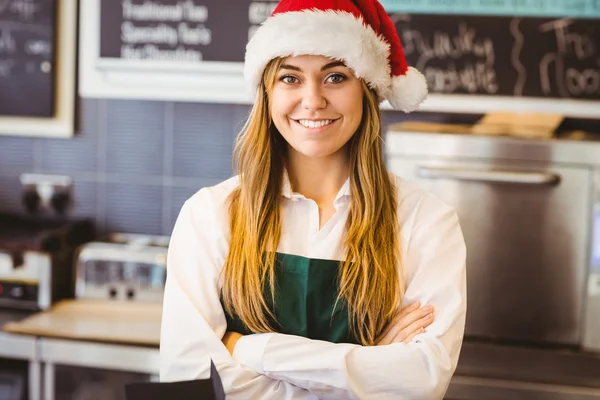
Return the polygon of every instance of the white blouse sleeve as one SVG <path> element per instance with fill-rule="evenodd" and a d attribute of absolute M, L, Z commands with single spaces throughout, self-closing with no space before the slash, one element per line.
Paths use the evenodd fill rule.
<path fill-rule="evenodd" d="M 409 344 L 395 343 L 390 345 L 366 347 L 348 344 L 335 344 L 295 336 L 271 333 L 245 336 L 235 345 L 234 358 L 261 374 L 311 390 L 321 399 L 347 398 L 370 399 L 442 399 L 457 365 L 464 332 L 466 312 L 466 248 L 456 212 L 432 195 L 425 195 L 412 214 L 412 229 L 404 256 L 408 284 L 405 296 L 405 305 L 418 300 L 423 304 L 433 304 L 435 318 L 432 324 Z"/>
<path fill-rule="evenodd" d="M 221 340 L 226 331 L 226 320 L 219 296 L 218 277 L 228 246 L 228 239 L 218 232 L 221 227 L 215 220 L 215 207 L 204 188 L 183 206 L 172 235 L 168 253 L 167 279 L 164 296 L 160 349 L 160 381 L 178 381 L 209 377 L 211 358 L 219 372 L 228 399 L 317 399 L 310 392 L 287 382 L 267 377 L 244 366 L 232 358 Z"/>

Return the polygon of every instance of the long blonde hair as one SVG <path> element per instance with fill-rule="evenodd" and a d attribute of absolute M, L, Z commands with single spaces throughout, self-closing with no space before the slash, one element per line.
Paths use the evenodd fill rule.
<path fill-rule="evenodd" d="M 240 183 L 229 197 L 229 206 L 231 237 L 229 252 L 223 268 L 223 285 L 222 292 L 225 309 L 230 315 L 237 315 L 250 330 L 257 333 L 273 332 L 274 315 L 268 305 L 264 289 L 268 286 L 274 303 L 275 289 L 274 283 L 276 252 L 281 235 L 282 183 L 288 145 L 273 125 L 269 109 L 269 96 L 283 59 L 279 58 L 271 61 L 265 69 L 251 114 L 236 143 L 235 154 Z M 373 345 L 397 311 L 402 299 L 404 283 L 398 269 L 400 262 L 400 247 L 396 189 L 393 178 L 388 172 L 384 162 L 378 96 L 364 83 L 363 119 L 359 128 L 347 145 L 350 157 L 350 203 L 344 241 L 346 260 L 340 262 L 338 301 L 343 301 L 348 310 L 350 330 L 362 345 Z"/>

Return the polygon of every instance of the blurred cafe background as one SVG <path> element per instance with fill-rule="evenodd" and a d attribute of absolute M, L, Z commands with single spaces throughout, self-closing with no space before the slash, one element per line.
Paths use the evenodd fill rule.
<path fill-rule="evenodd" d="M 169 236 L 180 207 L 196 191 L 232 176 L 233 142 L 251 108 L 251 97 L 244 87 L 242 71 L 245 44 L 258 25 L 268 16 L 278 1 L 237 0 L 0 0 L 0 400 L 124 399 L 125 383 L 157 381 L 161 304 Z M 458 210 L 468 249 L 468 312 L 465 338 L 459 365 L 446 396 L 451 400 L 535 399 L 544 400 L 600 400 L 600 3 L 595 0 L 421 0 L 381 0 L 395 22 L 409 62 L 426 75 L 432 95 L 419 112 L 405 115 L 382 103 L 387 163 L 393 172 L 434 192 Z"/>

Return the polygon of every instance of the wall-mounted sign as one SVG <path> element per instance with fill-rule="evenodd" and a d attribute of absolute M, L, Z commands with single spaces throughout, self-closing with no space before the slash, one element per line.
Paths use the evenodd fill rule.
<path fill-rule="evenodd" d="M 100 97 L 138 98 L 238 103 L 248 103 L 252 100 L 245 89 L 242 72 L 246 43 L 256 28 L 269 16 L 278 1 L 168 0 L 155 1 L 125 0 L 111 1 L 87 0 L 81 11 L 82 28 L 81 37 L 81 92 L 83 96 Z"/>
<path fill-rule="evenodd" d="M 600 21 L 565 18 L 564 19 L 475 16 L 421 15 L 392 14 L 409 63 L 419 69 L 426 76 L 431 94 L 430 99 L 425 106 L 435 110 L 484 113 L 493 110 L 552 112 L 565 115 L 595 118 L 600 117 Z"/>
<path fill-rule="evenodd" d="M 511 6 L 524 15 L 542 0 L 422 0 L 384 0 L 403 43 L 409 63 L 420 69 L 426 76 L 432 94 L 420 109 L 428 111 L 483 113 L 491 111 L 521 111 L 558 113 L 569 116 L 600 117 L 600 21 L 586 18 L 551 18 L 467 15 L 475 12 L 486 14 L 501 14 Z M 254 31 L 271 13 L 279 2 L 263 0 L 116 0 L 112 1 L 86 0 L 81 9 L 81 33 L 80 40 L 81 80 L 80 89 L 83 96 L 250 104 L 253 98 L 246 90 L 242 75 L 245 46 Z M 560 8 L 562 1 L 548 0 L 545 8 L 538 8 L 539 14 L 564 12 L 574 16 L 582 10 L 587 13 L 600 10 L 599 0 L 569 0 L 570 7 Z M 463 14 L 449 13 L 440 5 L 450 3 L 465 6 Z M 433 14 L 395 13 L 404 8 L 408 11 L 428 11 Z"/>
<path fill-rule="evenodd" d="M 70 137 L 74 131 L 75 99 L 76 17 L 76 2 L 65 0 L 0 0 L 0 134 L 53 137 Z"/>

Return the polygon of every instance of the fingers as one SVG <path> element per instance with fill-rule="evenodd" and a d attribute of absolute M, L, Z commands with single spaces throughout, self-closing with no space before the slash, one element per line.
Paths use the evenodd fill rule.
<path fill-rule="evenodd" d="M 391 342 L 397 341 L 396 337 L 402 333 L 407 336 L 415 330 L 415 328 L 424 327 L 428 326 L 431 322 L 426 319 L 422 319 L 431 314 L 433 310 L 431 306 L 425 306 L 410 312 L 403 317 L 390 331 L 389 333 L 392 337 Z"/>
<path fill-rule="evenodd" d="M 232 331 L 227 331 L 224 335 L 222 339 L 222 341 L 225 346 L 229 352 L 229 353 L 233 355 L 234 350 L 238 340 L 243 336 L 239 333 Z"/>
<path fill-rule="evenodd" d="M 391 330 L 396 327 L 400 320 L 407 314 L 418 309 L 420 305 L 420 301 L 417 301 L 404 308 L 394 316 L 394 317 L 387 326 L 383 333 L 380 336 L 380 341 L 385 341 L 386 337 L 390 342 L 396 336 L 397 332 L 393 334 L 390 333 Z"/>
<path fill-rule="evenodd" d="M 422 327 L 416 331 L 411 334 L 406 338 L 404 339 L 403 343 L 405 343 L 406 344 L 411 342 L 417 334 L 424 333 L 425 331 L 426 330 Z"/>
<path fill-rule="evenodd" d="M 407 307 L 402 310 L 395 316 L 379 339 L 376 344 L 381 345 L 389 344 L 395 342 L 401 342 L 421 327 L 425 328 L 433 322 L 433 315 L 426 319 L 427 314 L 432 314 L 433 310 L 432 306 L 427 306 L 419 308 L 420 303 L 416 302 Z"/>
<path fill-rule="evenodd" d="M 417 334 L 424 332 L 424 328 L 430 325 L 433 321 L 433 312 L 429 312 L 422 317 L 415 320 L 403 329 L 392 339 L 392 343 L 396 343 L 403 342 L 408 343 Z"/>

